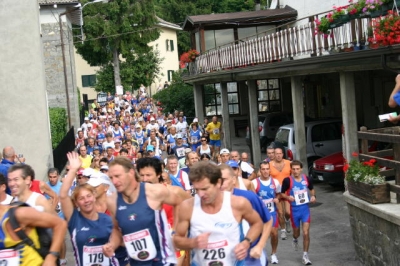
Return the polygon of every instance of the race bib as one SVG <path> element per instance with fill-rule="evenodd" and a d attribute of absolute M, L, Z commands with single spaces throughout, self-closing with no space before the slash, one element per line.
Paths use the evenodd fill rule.
<path fill-rule="evenodd" d="M 196 143 L 198 140 L 198 138 L 194 136 L 191 137 L 191 142 L 194 143 Z"/>
<path fill-rule="evenodd" d="M 139 145 L 142 145 L 143 143 L 143 138 L 137 138 L 137 143 L 138 141 Z"/>
<path fill-rule="evenodd" d="M 102 250 L 102 246 L 84 246 L 83 249 L 83 266 L 90 266 L 94 265 L 99 266 L 109 266 L 110 264 L 110 259 L 108 258 L 104 255 Z"/>
<path fill-rule="evenodd" d="M 20 265 L 19 260 L 20 260 L 19 256 L 19 252 L 16 250 L 10 249 L 6 249 L 4 250 L 0 250 L 0 266 L 18 266 Z"/>
<path fill-rule="evenodd" d="M 180 157 L 184 157 L 185 155 L 185 148 L 178 148 L 177 147 L 176 152 L 179 158 Z"/>
<path fill-rule="evenodd" d="M 156 257 L 157 253 L 154 242 L 148 229 L 145 229 L 140 231 L 129 234 L 123 236 L 123 238 L 127 252 L 132 259 L 140 261 L 148 261 L 153 259 Z"/>
<path fill-rule="evenodd" d="M 296 204 L 297 205 L 301 205 L 309 203 L 308 191 L 306 189 L 302 190 L 294 191 L 294 196 Z"/>
<path fill-rule="evenodd" d="M 55 209 L 55 210 L 57 214 L 61 212 L 61 204 L 59 201 Z"/>
<path fill-rule="evenodd" d="M 275 205 L 273 201 L 273 198 L 269 199 L 263 199 L 263 201 L 265 205 L 268 209 L 270 213 L 273 212 L 275 212 Z"/>
<path fill-rule="evenodd" d="M 213 130 L 213 134 L 217 134 L 215 135 L 219 134 L 219 129 L 218 128 Z"/>
<path fill-rule="evenodd" d="M 203 261 L 207 261 L 207 265 L 225 265 L 225 260 L 227 252 L 226 249 L 228 245 L 228 241 L 227 240 L 223 240 L 221 241 L 210 243 L 208 243 L 207 249 L 203 249 L 201 255 L 203 259 Z"/>

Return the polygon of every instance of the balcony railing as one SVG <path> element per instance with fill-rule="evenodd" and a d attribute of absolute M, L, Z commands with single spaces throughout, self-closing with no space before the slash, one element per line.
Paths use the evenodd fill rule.
<path fill-rule="evenodd" d="M 303 25 L 293 27 L 271 33 L 265 33 L 264 35 L 246 39 L 208 51 L 197 57 L 195 62 L 189 64 L 189 75 L 195 75 L 209 72 L 225 70 L 260 64 L 277 62 L 284 60 L 293 60 L 313 56 L 322 56 L 338 52 L 347 49 L 359 49 L 359 45 L 362 39 L 366 38 L 368 29 L 374 19 L 368 18 L 362 18 L 353 20 L 337 28 L 331 29 L 331 35 L 327 37 L 322 34 L 315 34 L 316 22 L 309 22 Z M 367 45 L 364 49 L 368 49 Z"/>

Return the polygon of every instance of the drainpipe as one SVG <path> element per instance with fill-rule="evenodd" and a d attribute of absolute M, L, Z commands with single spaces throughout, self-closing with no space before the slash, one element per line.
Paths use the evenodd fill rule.
<path fill-rule="evenodd" d="M 259 11 L 261 9 L 260 6 L 260 0 L 256 0 L 255 3 L 255 11 Z"/>

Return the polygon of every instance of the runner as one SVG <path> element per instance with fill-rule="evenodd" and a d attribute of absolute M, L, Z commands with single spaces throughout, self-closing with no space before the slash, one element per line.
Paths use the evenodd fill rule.
<path fill-rule="evenodd" d="M 178 159 L 174 156 L 176 155 L 169 155 L 167 158 L 167 163 L 166 167 L 168 170 L 169 175 L 173 185 L 182 187 L 185 191 L 190 191 L 191 187 L 188 175 L 187 173 L 178 167 Z"/>
<path fill-rule="evenodd" d="M 255 188 L 256 193 L 264 203 L 267 208 L 268 208 L 270 213 L 273 218 L 272 228 L 271 233 L 271 248 L 272 246 L 271 255 L 271 264 L 278 264 L 279 262 L 276 254 L 277 250 L 278 242 L 278 228 L 279 224 L 277 214 L 277 204 L 279 204 L 278 196 L 281 191 L 281 187 L 278 181 L 270 176 L 270 168 L 269 163 L 264 161 L 260 165 L 260 177 L 252 181 Z"/>
<path fill-rule="evenodd" d="M 237 265 L 236 263 L 246 258 L 251 244 L 260 234 L 262 230 L 262 222 L 258 214 L 253 210 L 249 201 L 242 197 L 233 196 L 228 192 L 221 191 L 221 171 L 217 166 L 208 162 L 199 162 L 190 170 L 190 179 L 197 192 L 194 198 L 186 200 L 180 205 L 179 218 L 174 238 L 174 242 L 177 248 L 186 249 L 192 249 L 192 265 L 198 266 L 207 265 Z M 241 231 L 240 224 L 243 219 L 249 222 L 250 228 L 245 238 L 241 238 Z M 188 238 L 187 234 L 190 227 L 190 233 Z"/>
<path fill-rule="evenodd" d="M 221 171 L 222 177 L 222 183 L 221 190 L 230 192 L 234 195 L 241 196 L 245 198 L 251 203 L 252 207 L 260 216 L 263 222 L 263 228 L 262 233 L 251 245 L 250 251 L 245 260 L 245 266 L 258 266 L 266 264 L 266 260 L 265 255 L 263 250 L 266 243 L 270 235 L 273 220 L 270 215 L 269 211 L 262 201 L 259 199 L 255 193 L 235 188 L 236 178 L 232 168 L 226 164 L 221 164 L 219 167 Z M 246 234 L 249 227 L 248 223 L 246 221 L 242 221 L 243 233 Z"/>
<path fill-rule="evenodd" d="M 121 230 L 114 232 L 110 243 L 104 247 L 104 253 L 107 256 L 112 256 L 116 247 L 120 242 L 121 238 L 116 237 L 121 231 L 123 238 L 130 260 L 130 265 L 142 265 L 161 266 L 173 264 L 177 262 L 171 238 L 167 231 L 168 225 L 165 214 L 162 210 L 163 204 L 168 204 L 175 207 L 182 201 L 175 193 L 171 193 L 164 185 L 156 184 L 140 183 L 139 178 L 135 173 L 132 163 L 126 157 L 118 157 L 109 164 L 109 175 L 118 192 L 116 201 L 109 205 L 109 209 L 111 213 L 116 219 L 115 227 Z"/>
<path fill-rule="evenodd" d="M 64 180 L 60 190 L 60 197 L 61 205 L 65 218 L 68 223 L 68 229 L 70 233 L 75 260 L 75 265 L 100 265 L 98 266 L 119 265 L 115 258 L 106 258 L 102 252 L 102 246 L 108 242 L 112 231 L 117 230 L 113 225 L 111 217 L 103 213 L 98 213 L 95 206 L 96 198 L 95 199 L 96 189 L 89 185 L 85 184 L 76 187 L 71 198 L 68 195 L 68 191 L 72 183 L 76 173 L 82 165 L 77 153 L 73 152 L 67 154 L 70 168 L 67 175 Z M 77 210 L 74 205 L 78 208 Z"/>
<path fill-rule="evenodd" d="M 296 251 L 298 250 L 298 238 L 300 235 L 300 227 L 302 223 L 303 235 L 303 255 L 302 262 L 306 265 L 312 265 L 312 264 L 308 257 L 308 253 L 310 242 L 309 230 L 311 221 L 309 203 L 315 203 L 316 199 L 315 192 L 311 179 L 303 174 L 302 171 L 303 166 L 301 162 L 294 159 L 291 163 L 292 176 L 285 178 L 282 185 L 282 197 L 290 202 L 291 219 L 293 230 L 293 246 Z"/>
<path fill-rule="evenodd" d="M 213 159 L 216 159 L 218 153 L 219 153 L 221 145 L 221 141 L 223 137 L 222 125 L 220 121 L 219 123 L 218 120 L 217 116 L 213 116 L 212 121 L 207 126 L 205 130 L 209 134 L 210 138 L 210 145 L 213 146 L 214 150 Z"/>
<path fill-rule="evenodd" d="M 255 191 L 252 182 L 247 179 L 241 178 L 243 177 L 239 176 L 240 170 L 239 165 L 236 161 L 232 160 L 229 160 L 226 164 L 230 166 L 233 170 L 234 174 L 235 174 L 236 182 L 235 181 L 236 188 L 243 190 Z"/>

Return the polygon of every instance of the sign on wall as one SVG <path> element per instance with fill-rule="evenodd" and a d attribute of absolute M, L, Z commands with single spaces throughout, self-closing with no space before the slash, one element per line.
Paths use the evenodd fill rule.
<path fill-rule="evenodd" d="M 107 101 L 107 93 L 101 92 L 100 91 L 97 95 L 97 102 L 101 105 L 105 105 Z"/>

